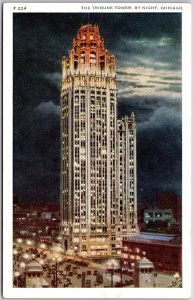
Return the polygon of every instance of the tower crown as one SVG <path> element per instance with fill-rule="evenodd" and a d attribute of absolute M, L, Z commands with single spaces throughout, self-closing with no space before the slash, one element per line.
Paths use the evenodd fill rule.
<path fill-rule="evenodd" d="M 69 54 L 69 60 L 64 57 L 62 62 L 63 66 L 63 79 L 70 73 L 79 73 L 83 74 L 87 73 L 94 74 L 107 74 L 111 76 L 115 76 L 115 70 L 116 72 L 115 63 L 115 59 L 114 55 L 111 55 L 108 50 L 104 46 L 104 39 L 100 35 L 98 26 L 96 25 L 87 24 L 80 27 L 78 31 L 77 36 L 73 41 L 73 48 Z"/>

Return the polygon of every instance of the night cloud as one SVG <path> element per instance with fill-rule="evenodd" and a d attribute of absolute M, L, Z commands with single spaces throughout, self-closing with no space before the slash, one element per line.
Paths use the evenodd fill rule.
<path fill-rule="evenodd" d="M 62 77 L 61 73 L 57 72 L 53 72 L 55 73 L 50 73 L 44 74 L 44 77 L 50 81 L 48 82 L 51 82 L 55 84 L 58 89 L 60 88 L 60 85 Z"/>
<path fill-rule="evenodd" d="M 59 105 L 55 105 L 52 101 L 47 101 L 49 102 L 42 102 L 35 108 L 35 112 L 36 111 L 40 113 L 47 114 L 54 114 L 59 115 L 60 113 L 60 107 Z"/>

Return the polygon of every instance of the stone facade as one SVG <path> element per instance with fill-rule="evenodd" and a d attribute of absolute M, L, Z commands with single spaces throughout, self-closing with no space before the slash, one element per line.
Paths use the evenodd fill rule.
<path fill-rule="evenodd" d="M 63 57 L 62 62 L 61 105 L 61 232 L 64 250 L 78 253 L 84 256 L 101 256 L 115 254 L 120 254 L 122 238 L 127 238 L 127 234 L 136 231 L 136 141 L 135 118 L 134 114 L 122 120 L 117 120 L 117 97 L 115 57 L 104 47 L 104 40 L 100 35 L 98 26 L 88 24 L 80 28 L 76 37 L 73 41 L 73 48 L 70 52 L 69 59 Z M 121 152 L 122 144 L 125 148 L 125 152 Z M 119 181 L 122 181 L 122 188 L 119 187 Z"/>

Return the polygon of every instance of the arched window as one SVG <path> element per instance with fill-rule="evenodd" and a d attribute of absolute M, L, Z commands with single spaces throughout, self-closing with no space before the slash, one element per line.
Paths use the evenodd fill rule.
<path fill-rule="evenodd" d="M 96 65 L 96 53 L 95 52 L 91 52 L 90 55 L 90 64 L 91 66 L 94 65 L 92 66 Z"/>
<path fill-rule="evenodd" d="M 81 63 L 84 64 L 85 62 L 85 52 L 81 52 Z"/>

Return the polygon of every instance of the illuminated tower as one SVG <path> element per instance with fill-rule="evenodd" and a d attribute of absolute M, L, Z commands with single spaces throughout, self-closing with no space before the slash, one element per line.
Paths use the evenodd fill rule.
<path fill-rule="evenodd" d="M 73 40 L 73 48 L 70 52 L 69 59 L 63 57 L 62 62 L 61 105 L 61 225 L 61 231 L 64 250 L 70 250 L 78 253 L 82 255 L 96 256 L 107 255 L 114 253 L 121 243 L 119 239 L 116 246 L 115 240 L 117 235 L 116 228 L 118 221 L 118 197 L 116 191 L 116 172 L 117 152 L 118 148 L 117 141 L 117 100 L 115 57 L 104 48 L 104 39 L 100 36 L 98 26 L 88 24 L 81 27 L 78 31 L 77 37 Z M 119 229 L 117 234 L 122 238 L 123 231 Z"/>

